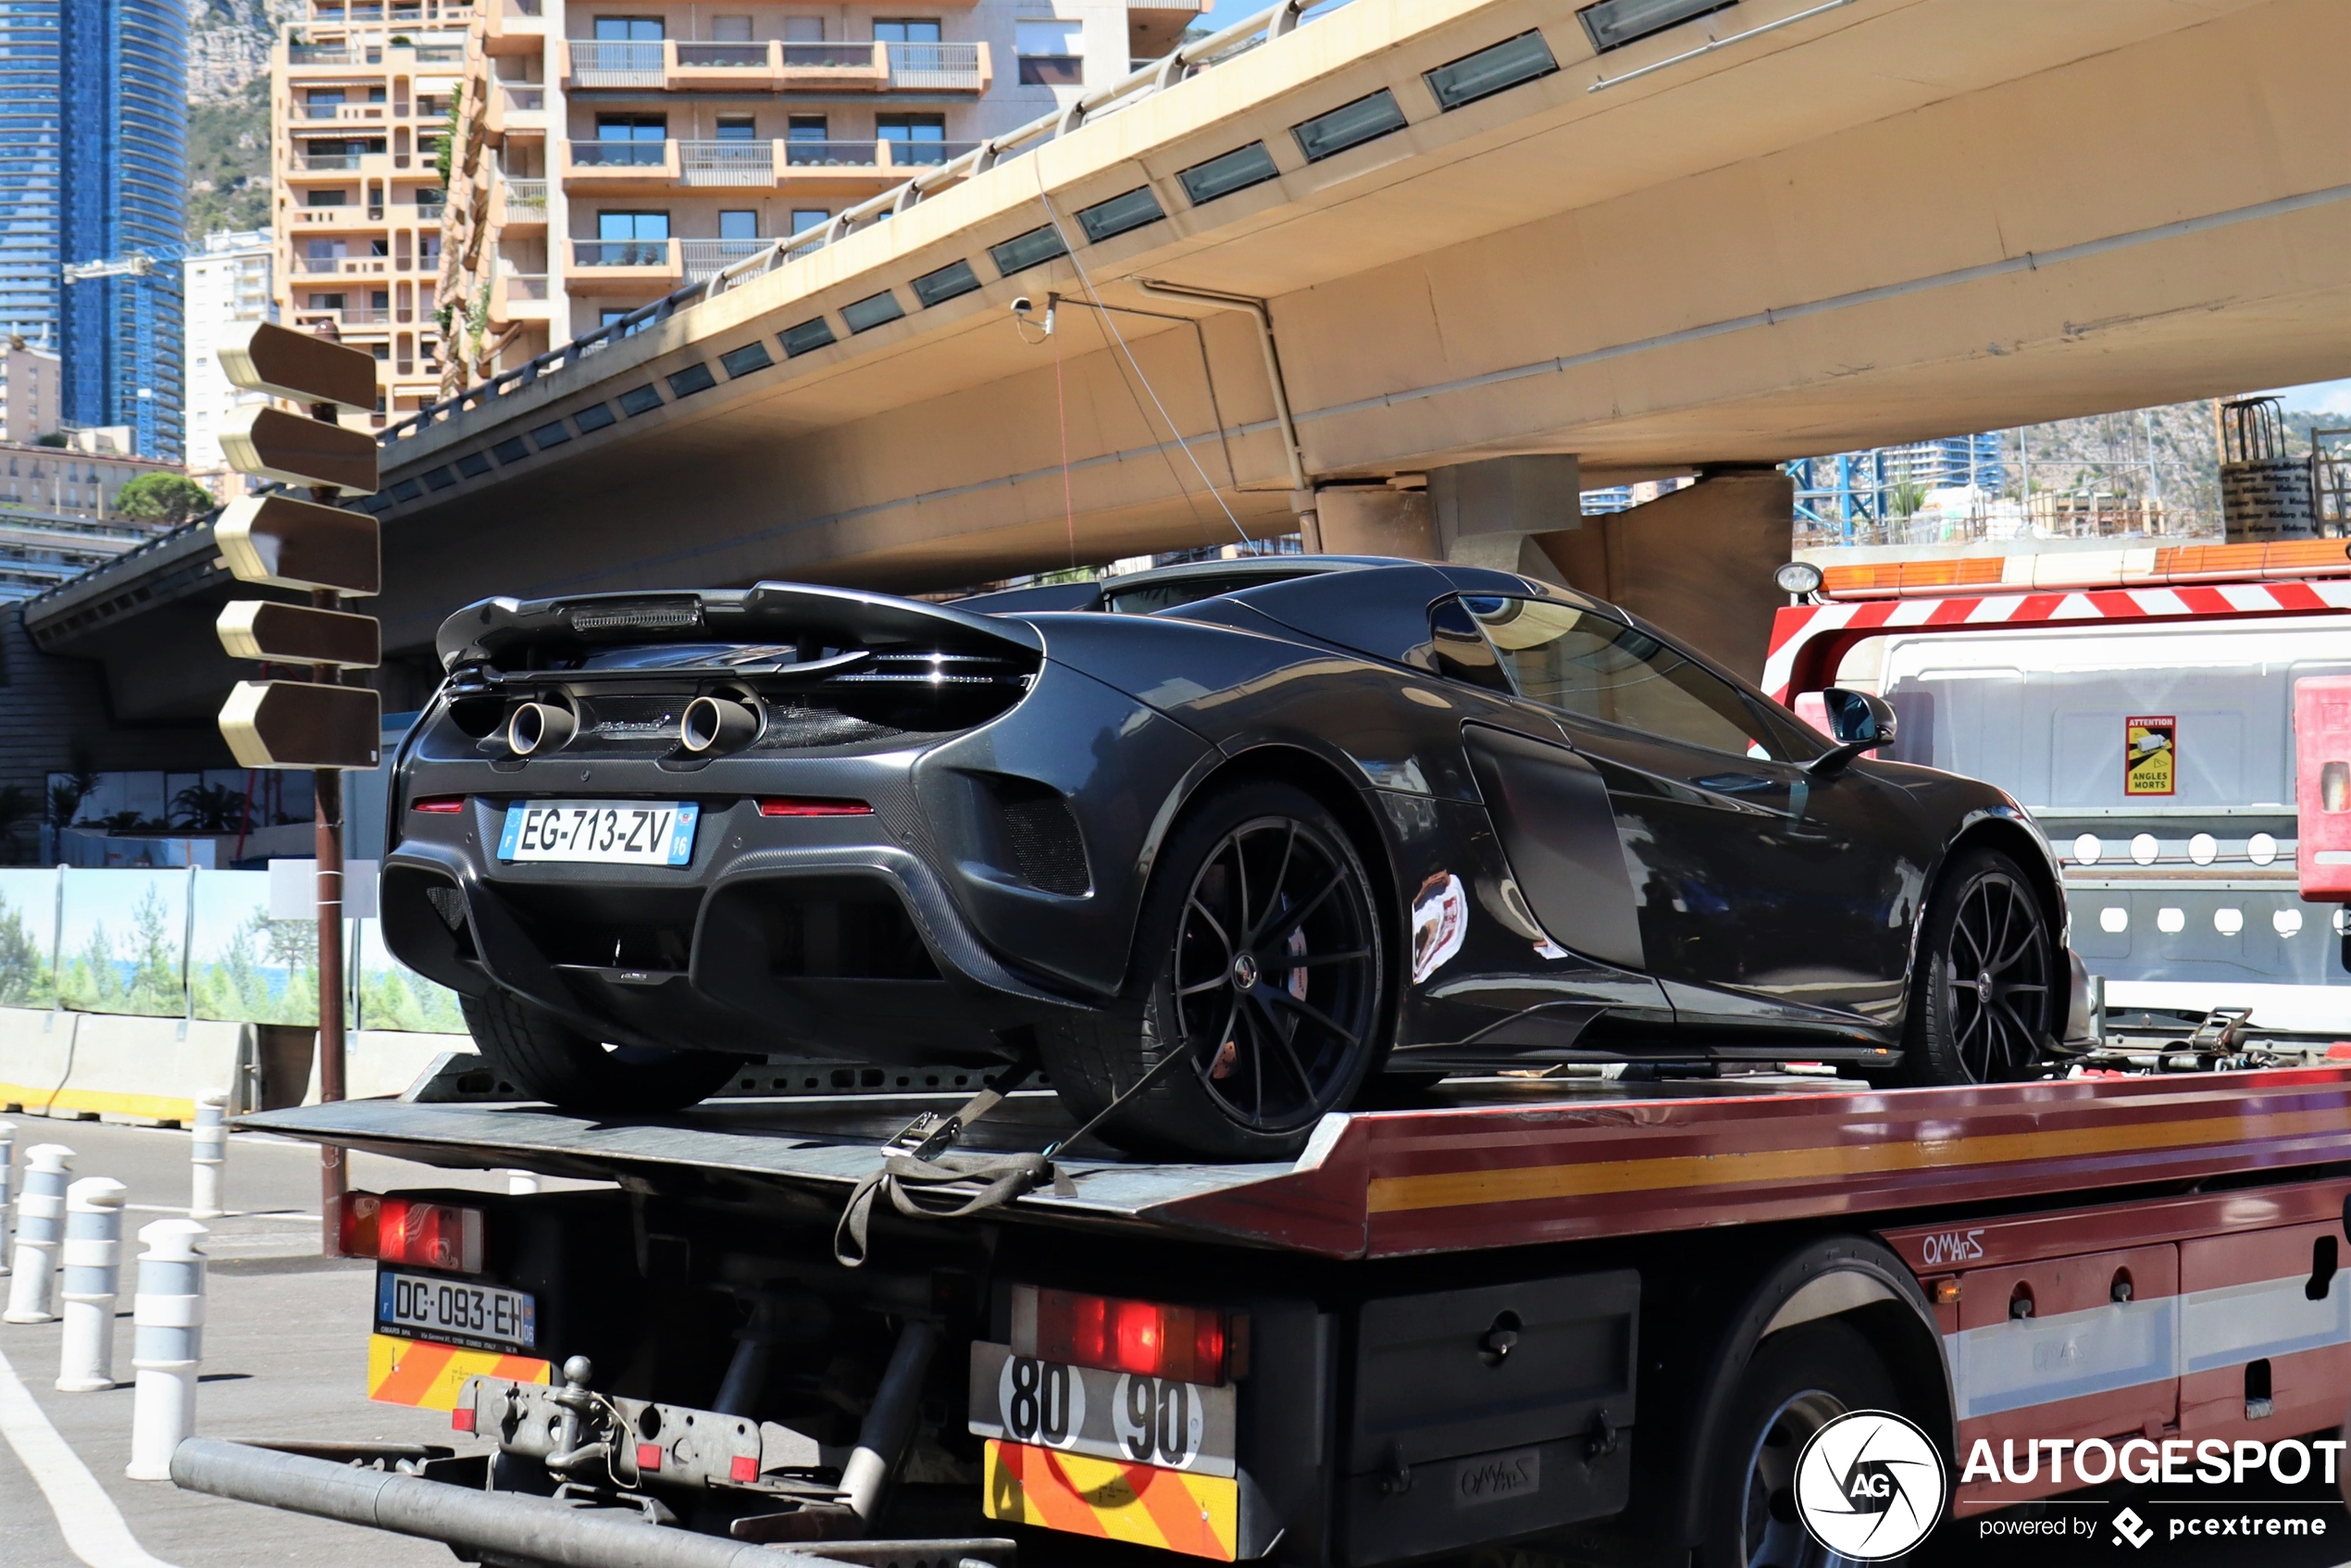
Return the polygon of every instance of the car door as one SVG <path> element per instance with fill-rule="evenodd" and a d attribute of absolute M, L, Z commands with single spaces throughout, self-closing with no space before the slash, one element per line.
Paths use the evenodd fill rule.
<path fill-rule="evenodd" d="M 1630 877 L 1645 960 L 1686 1023 L 1869 1033 L 1898 1017 L 1919 873 L 1910 856 L 1891 851 L 1908 840 L 1909 800 L 1898 790 L 1853 767 L 1817 777 L 1805 767 L 1827 744 L 1662 638 L 1586 601 L 1493 597 L 1463 600 L 1522 696 L 1556 713 L 1572 745 L 1604 782 Z"/>

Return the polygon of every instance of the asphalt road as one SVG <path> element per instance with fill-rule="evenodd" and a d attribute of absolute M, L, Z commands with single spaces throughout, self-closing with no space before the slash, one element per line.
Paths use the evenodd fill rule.
<path fill-rule="evenodd" d="M 16 1116 L 18 1146 L 57 1141 L 76 1150 L 76 1176 L 110 1176 L 127 1183 L 125 1293 L 118 1315 L 114 1370 L 123 1386 L 97 1394 L 57 1393 L 58 1325 L 0 1326 L 0 1568 L 255 1568 L 352 1562 L 374 1568 L 447 1568 L 454 1559 L 442 1546 L 180 1491 L 169 1484 L 127 1480 L 132 1403 L 131 1288 L 137 1226 L 186 1210 L 190 1173 L 185 1132 Z M 209 1223 L 210 1288 L 197 1429 L 207 1437 L 447 1442 L 444 1415 L 370 1402 L 365 1396 L 365 1357 L 373 1265 L 319 1256 L 317 1152 L 310 1147 L 241 1133 L 230 1143 L 226 1194 L 231 1215 Z M 2224 1493 L 2150 1487 L 2101 1488 L 2096 1501 L 2074 1499 L 1990 1516 L 1990 1520 L 2067 1520 L 2063 1533 L 1949 1520 L 1907 1562 L 1922 1568 L 2031 1568 L 2094 1562 L 2165 1564 L 2165 1568 L 2332 1568 L 2351 1559 L 2351 1516 L 2333 1489 L 2314 1480 L 2298 1487 L 2252 1486 Z M 362 1188 L 443 1186 L 503 1188 L 502 1174 L 444 1171 L 362 1154 L 353 1157 L 352 1184 Z M 1039 1568 L 1150 1568 L 1166 1558 L 1063 1537 L 1024 1542 L 1025 1561 Z M 1532 1543 L 1470 1553 L 1446 1568 L 1582 1568 L 1587 1559 L 1567 1548 Z M 13 1378 L 72 1454 L 37 1479 L 28 1466 L 45 1447 L 8 1394 Z M 2270 1515 L 2325 1521 L 2325 1535 L 2283 1540 L 2245 1534 Z M 2189 1536 L 2175 1521 L 2238 1518 L 2238 1534 L 2215 1540 Z M 2136 1514 L 2135 1546 L 2118 1536 L 2114 1521 L 2126 1506 Z M 83 1549 L 77 1555 L 59 1519 L 75 1522 Z"/>

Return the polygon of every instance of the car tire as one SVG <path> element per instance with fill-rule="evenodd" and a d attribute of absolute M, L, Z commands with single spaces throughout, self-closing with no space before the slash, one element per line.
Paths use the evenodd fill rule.
<path fill-rule="evenodd" d="M 1039 1047 L 1053 1083 L 1080 1123 L 1093 1119 L 1175 1052 L 1186 1052 L 1096 1129 L 1102 1138 L 1139 1155 L 1225 1161 L 1287 1160 L 1301 1150 L 1323 1114 L 1347 1106 L 1386 1052 L 1388 1023 L 1387 936 L 1368 871 L 1341 825 L 1314 797 L 1286 784 L 1262 780 L 1214 790 L 1188 812 L 1163 846 L 1141 905 L 1127 989 L 1111 1008 L 1040 1025 Z"/>
<path fill-rule="evenodd" d="M 1916 1085 L 1954 1085 L 2013 1081 L 2032 1076 L 2045 1058 L 2067 989 L 2056 931 L 2034 887 L 2015 862 L 1996 850 L 1964 850 L 1945 873 L 1928 906 L 1918 950 L 1901 1072 L 1905 1082 Z"/>
<path fill-rule="evenodd" d="M 1858 1330 L 1831 1317 L 1769 1335 L 1740 1373 L 1722 1422 L 1706 1446 L 1698 1562 L 1705 1568 L 1833 1568 L 1848 1561 L 1832 1554 L 1806 1531 L 1795 1510 L 1793 1485 L 1797 1459 L 1812 1435 L 1835 1417 L 1863 1409 L 1900 1412 L 1895 1382 L 1872 1343 Z"/>
<path fill-rule="evenodd" d="M 459 996 L 463 1015 L 485 1065 L 517 1090 L 563 1109 L 598 1114 L 673 1111 L 696 1103 L 725 1085 L 740 1065 L 740 1058 L 711 1052 L 605 1045 L 504 990 L 494 990 L 485 997 Z"/>

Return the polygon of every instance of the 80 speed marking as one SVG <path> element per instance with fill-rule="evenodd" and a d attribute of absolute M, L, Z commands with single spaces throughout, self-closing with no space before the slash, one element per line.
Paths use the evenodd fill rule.
<path fill-rule="evenodd" d="M 968 1426 L 975 1434 L 1134 1463 L 1226 1476 L 1234 1475 L 1234 1389 L 1062 1363 L 1013 1353 L 1006 1345 L 974 1344 Z"/>

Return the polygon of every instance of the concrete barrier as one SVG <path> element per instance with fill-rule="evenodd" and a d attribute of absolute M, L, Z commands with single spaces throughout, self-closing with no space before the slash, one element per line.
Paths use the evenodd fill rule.
<path fill-rule="evenodd" d="M 248 1024 L 50 1011 L 0 1009 L 0 1104 L 31 1114 L 143 1122 L 193 1123 L 197 1095 L 239 1082 L 241 1066 L 250 1056 Z"/>
<path fill-rule="evenodd" d="M 255 1080 L 255 1026 L 242 1023 L 20 1009 L 0 1009 L 0 1113 L 193 1126 L 199 1096 L 230 1087 L 232 1114 L 248 1107 Z M 464 1036 L 363 1030 L 349 1038 L 346 1089 L 352 1098 L 399 1095 L 444 1052 L 469 1047 Z M 314 1051 L 304 1103 L 316 1103 L 318 1090 Z"/>

